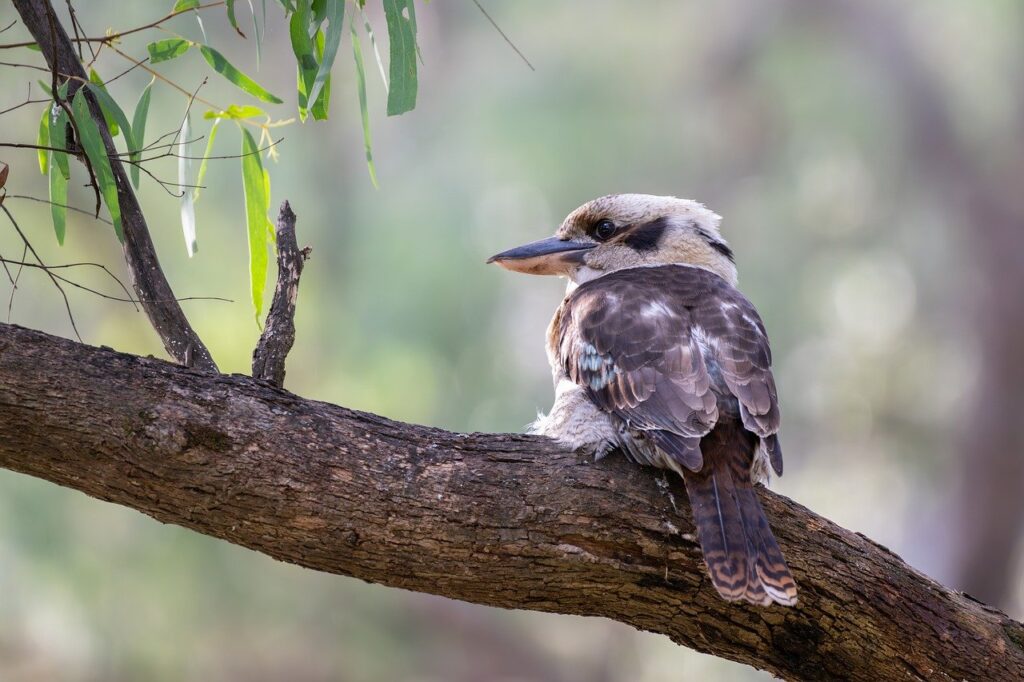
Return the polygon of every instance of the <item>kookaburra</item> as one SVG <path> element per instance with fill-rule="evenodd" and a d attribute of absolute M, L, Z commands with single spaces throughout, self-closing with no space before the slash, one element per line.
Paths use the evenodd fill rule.
<path fill-rule="evenodd" d="M 731 250 L 719 232 L 720 217 L 695 201 L 631 193 L 597 198 L 570 213 L 554 236 L 497 254 L 488 261 L 517 272 L 568 277 L 568 290 L 548 329 L 547 352 L 555 386 L 555 402 L 549 414 L 539 417 L 532 430 L 600 458 L 616 447 L 637 463 L 673 470 L 684 479 L 708 573 L 724 599 L 790 605 L 797 601 L 797 588 L 752 486 L 768 479 L 768 466 L 782 474 L 782 454 L 777 434 L 780 418 L 769 344 L 764 325 L 752 304 L 737 289 L 737 272 Z"/>

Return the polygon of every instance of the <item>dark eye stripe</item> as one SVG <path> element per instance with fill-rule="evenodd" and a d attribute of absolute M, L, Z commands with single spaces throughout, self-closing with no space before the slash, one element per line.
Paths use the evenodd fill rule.
<path fill-rule="evenodd" d="M 712 235 L 703 229 L 697 228 L 697 233 L 715 250 L 724 256 L 732 262 L 735 262 L 734 253 L 728 245 L 717 239 Z"/>
<path fill-rule="evenodd" d="M 642 252 L 656 250 L 661 239 L 668 226 L 668 222 L 667 218 L 662 217 L 641 225 L 631 230 L 622 242 L 637 251 Z"/>

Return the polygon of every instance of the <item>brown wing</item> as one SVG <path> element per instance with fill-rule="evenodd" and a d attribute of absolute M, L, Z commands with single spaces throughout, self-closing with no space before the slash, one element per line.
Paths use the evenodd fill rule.
<path fill-rule="evenodd" d="M 561 318 L 559 353 L 565 372 L 576 383 L 586 388 L 592 400 L 602 409 L 617 415 L 635 429 L 647 432 L 661 448 L 690 470 L 697 471 L 702 467 L 699 440 L 712 429 L 718 417 L 716 398 L 710 388 L 710 378 L 698 342 L 690 332 L 693 322 L 690 310 L 670 291 L 653 288 L 646 278 L 608 275 L 579 288 L 566 302 Z"/>
<path fill-rule="evenodd" d="M 776 387 L 770 367 L 771 353 L 765 328 L 753 305 L 740 292 L 716 275 L 703 269 L 678 265 L 628 269 L 606 275 L 580 286 L 565 302 L 561 318 L 559 349 L 563 368 L 572 380 L 587 389 L 595 404 L 627 421 L 631 427 L 647 432 L 663 450 L 674 456 L 692 470 L 700 470 L 699 441 L 719 420 L 715 392 L 736 396 L 743 426 L 759 437 L 776 473 L 782 473 L 782 457 L 776 434 L 780 421 Z"/>
<path fill-rule="evenodd" d="M 714 293 L 695 302 L 692 315 L 695 323 L 702 331 L 706 343 L 718 365 L 722 378 L 730 393 L 737 398 L 742 422 L 745 428 L 760 437 L 774 470 L 781 476 L 782 470 L 782 454 L 776 434 L 781 423 L 776 385 L 771 369 L 771 351 L 765 327 L 754 306 L 737 290 L 720 280 L 710 285 Z"/>

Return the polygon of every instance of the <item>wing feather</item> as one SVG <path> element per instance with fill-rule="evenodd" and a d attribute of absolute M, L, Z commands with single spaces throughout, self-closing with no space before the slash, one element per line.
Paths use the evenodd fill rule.
<path fill-rule="evenodd" d="M 679 265 L 621 270 L 580 285 L 563 303 L 557 342 L 558 356 L 569 379 L 584 387 L 597 406 L 620 417 L 632 428 L 650 433 L 657 445 L 687 465 L 700 467 L 699 440 L 713 428 L 719 418 L 718 392 L 735 396 L 744 428 L 758 436 L 773 468 L 781 474 L 782 457 L 776 434 L 780 425 L 777 391 L 771 368 L 771 353 L 764 325 L 752 304 L 740 292 L 709 270 Z"/>

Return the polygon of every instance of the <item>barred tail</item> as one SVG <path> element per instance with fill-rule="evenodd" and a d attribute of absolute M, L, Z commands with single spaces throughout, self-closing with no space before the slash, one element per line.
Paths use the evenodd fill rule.
<path fill-rule="evenodd" d="M 704 464 L 700 472 L 682 471 L 705 561 L 712 581 L 720 595 L 728 601 L 744 600 L 765 606 L 773 601 L 783 605 L 794 605 L 798 598 L 796 585 L 770 528 L 750 480 L 750 470 L 756 442 L 751 435 L 731 424 L 721 424 L 701 442 Z"/>

